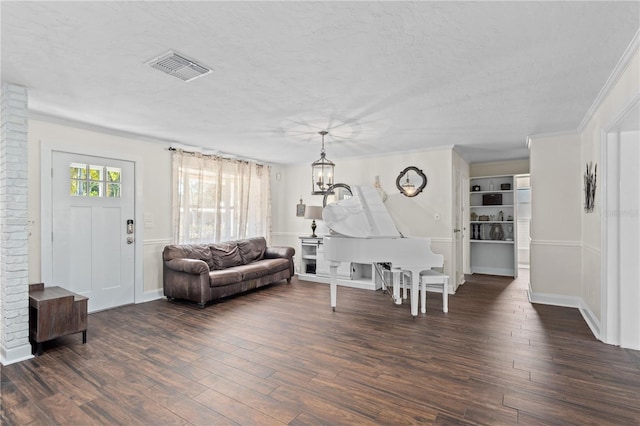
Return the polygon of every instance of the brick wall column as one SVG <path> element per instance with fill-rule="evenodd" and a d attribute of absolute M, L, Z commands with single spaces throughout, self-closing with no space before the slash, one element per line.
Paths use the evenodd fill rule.
<path fill-rule="evenodd" d="M 28 266 L 28 155 L 28 145 L 27 88 L 9 83 L 2 83 L 1 90 L 0 133 L 0 322 L 0 361 L 6 365 L 32 357 L 29 335 Z"/>

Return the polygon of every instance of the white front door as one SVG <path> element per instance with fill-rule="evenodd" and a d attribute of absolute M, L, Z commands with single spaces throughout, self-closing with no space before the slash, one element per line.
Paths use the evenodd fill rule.
<path fill-rule="evenodd" d="M 57 285 L 89 298 L 89 312 L 106 309 L 134 302 L 135 223 L 127 230 L 127 221 L 134 219 L 134 182 L 135 168 L 133 162 L 100 157 L 89 156 L 52 151 L 52 219 L 51 253 L 52 259 L 52 282 L 46 285 Z"/>

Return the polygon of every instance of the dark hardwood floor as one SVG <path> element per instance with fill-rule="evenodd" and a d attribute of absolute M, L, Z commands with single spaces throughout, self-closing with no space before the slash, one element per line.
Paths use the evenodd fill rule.
<path fill-rule="evenodd" d="M 337 311 L 330 311 L 328 285 L 293 280 L 212 305 L 203 310 L 191 305 L 170 303 L 164 300 L 113 309 L 90 315 L 87 345 L 81 344 L 81 335 L 66 336 L 46 345 L 43 356 L 2 368 L 1 421 L 3 425 L 68 424 L 224 425 L 229 424 L 257 425 L 438 424 L 462 425 L 565 424 L 640 424 L 640 353 L 606 345 L 594 338 L 577 310 L 529 304 L 526 296 L 527 276 L 515 280 L 486 276 L 472 276 L 449 300 L 449 314 L 442 314 L 440 295 L 430 293 L 427 313 L 412 319 L 408 302 L 396 307 L 385 293 L 339 287 Z"/>

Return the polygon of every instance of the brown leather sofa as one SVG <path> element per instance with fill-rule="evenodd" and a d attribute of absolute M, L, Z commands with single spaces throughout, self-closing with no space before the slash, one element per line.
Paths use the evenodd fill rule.
<path fill-rule="evenodd" d="M 197 302 L 202 308 L 209 302 L 270 284 L 285 279 L 289 282 L 294 274 L 294 249 L 290 247 L 267 247 L 264 237 L 257 237 L 248 239 L 210 244 L 197 244 L 167 245 L 163 251 L 163 284 L 164 294 L 169 300 L 182 299 Z"/>

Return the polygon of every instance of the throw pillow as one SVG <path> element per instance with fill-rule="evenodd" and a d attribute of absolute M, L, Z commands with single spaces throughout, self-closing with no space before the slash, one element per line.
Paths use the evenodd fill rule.
<path fill-rule="evenodd" d="M 242 265 L 242 259 L 236 242 L 229 242 L 217 243 L 210 246 L 211 250 L 214 269 L 224 269 L 229 267 Z"/>
<path fill-rule="evenodd" d="M 266 241 L 264 237 L 256 237 L 237 241 L 238 247 L 244 264 L 248 264 L 254 261 L 259 260 L 263 258 L 266 247 Z"/>

